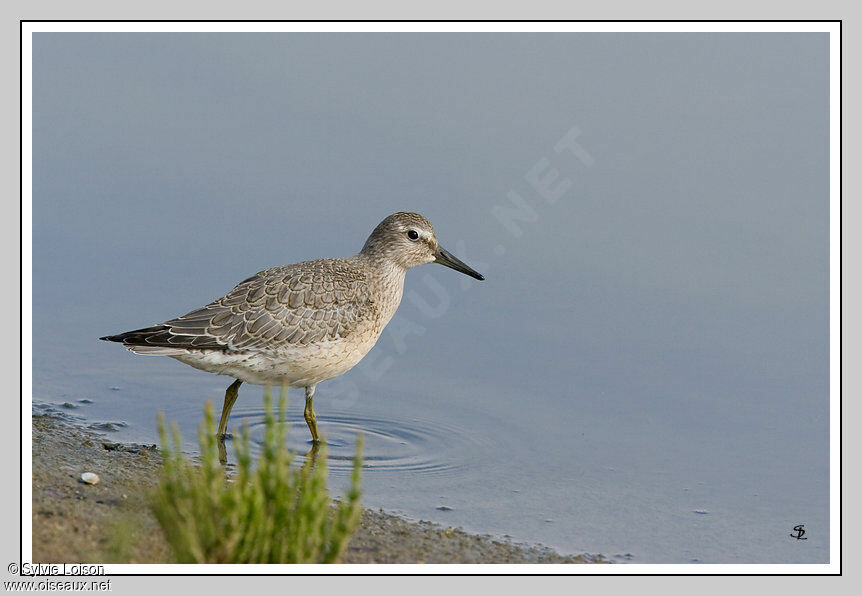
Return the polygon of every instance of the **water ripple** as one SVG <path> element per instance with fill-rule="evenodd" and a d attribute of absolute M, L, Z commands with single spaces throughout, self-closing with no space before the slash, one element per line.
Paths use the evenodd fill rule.
<path fill-rule="evenodd" d="M 357 436 L 361 432 L 364 438 L 363 469 L 367 472 L 406 472 L 437 475 L 450 474 L 466 466 L 474 456 L 481 443 L 464 430 L 452 425 L 415 419 L 405 420 L 382 419 L 359 416 L 318 416 L 318 426 L 327 444 L 329 469 L 336 473 L 348 473 L 352 468 Z M 301 462 L 311 446 L 310 434 L 301 415 L 288 415 L 287 446 Z M 237 429 L 244 423 L 248 424 L 253 454 L 259 453 L 263 439 L 264 419 L 262 411 L 248 411 L 231 416 L 232 428 Z"/>

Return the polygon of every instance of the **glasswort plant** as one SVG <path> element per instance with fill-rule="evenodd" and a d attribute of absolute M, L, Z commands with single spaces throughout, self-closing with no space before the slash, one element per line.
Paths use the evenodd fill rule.
<path fill-rule="evenodd" d="M 151 506 L 179 563 L 336 563 L 360 520 L 359 485 L 362 438 L 358 437 L 350 486 L 338 506 L 332 503 L 327 490 L 326 446 L 321 444 L 319 460 L 311 455 L 301 470 L 289 467 L 294 457 L 285 446 L 285 391 L 281 394 L 277 419 L 272 410 L 269 390 L 265 394 L 265 431 L 261 455 L 254 462 L 250 453 L 248 430 L 245 426 L 236 447 L 236 474 L 227 479 L 219 458 L 212 404 L 207 401 L 204 420 L 199 430 L 201 461 L 199 466 L 192 465 L 182 452 L 180 435 L 176 425 L 172 425 L 172 445 L 169 444 L 163 416 L 159 415 L 159 428 L 164 458 L 163 470 Z"/>

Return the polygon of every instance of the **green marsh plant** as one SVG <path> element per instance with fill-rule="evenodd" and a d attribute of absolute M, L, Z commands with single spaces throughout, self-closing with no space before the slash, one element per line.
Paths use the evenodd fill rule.
<path fill-rule="evenodd" d="M 293 456 L 285 445 L 285 391 L 280 396 L 278 418 L 272 412 L 270 394 L 268 390 L 265 394 L 265 431 L 261 454 L 255 461 L 250 454 L 248 429 L 244 427 L 236 447 L 236 471 L 229 479 L 220 463 L 212 403 L 206 403 L 204 420 L 199 431 L 201 458 L 200 465 L 193 465 L 182 452 L 180 435 L 176 425 L 172 425 L 172 444 L 169 443 L 163 417 L 159 415 L 159 430 L 163 452 L 163 469 L 152 503 L 152 509 L 179 563 L 336 563 L 360 520 L 359 483 L 362 439 L 358 438 L 350 485 L 340 503 L 334 504 L 327 491 L 326 446 L 322 444 L 316 458 L 311 454 L 302 468 L 291 467 Z"/>

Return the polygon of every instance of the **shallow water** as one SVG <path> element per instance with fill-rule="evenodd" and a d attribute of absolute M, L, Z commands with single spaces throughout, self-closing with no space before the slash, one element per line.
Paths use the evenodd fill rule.
<path fill-rule="evenodd" d="M 356 252 L 374 225 L 391 211 L 416 210 L 430 217 L 444 246 L 488 277 L 481 283 L 432 264 L 408 273 L 403 305 L 374 350 L 351 373 L 319 385 L 314 406 L 330 447 L 331 482 L 337 491 L 347 483 L 356 432 L 365 434 L 364 503 L 415 518 L 550 546 L 564 553 L 591 552 L 630 562 L 825 562 L 829 560 L 828 148 L 825 35 L 694 36 L 283 37 L 153 36 L 37 35 L 34 49 L 33 400 L 65 410 L 117 441 L 156 443 L 156 412 L 177 423 L 191 452 L 206 399 L 220 408 L 229 379 L 197 371 L 168 358 L 138 356 L 95 338 L 159 322 L 202 305 L 266 266 Z M 262 388 L 243 385 L 229 424 L 235 432 L 245 422 L 257 442 L 262 431 Z M 545 158 L 571 184 L 557 201 L 542 200 L 524 176 Z M 290 446 L 301 454 L 309 447 L 299 389 L 289 396 Z M 531 204 L 535 218 L 500 220 L 511 190 Z M 592 162 L 554 148 L 577 125 Z M 789 537 L 803 523 L 808 541 Z"/>

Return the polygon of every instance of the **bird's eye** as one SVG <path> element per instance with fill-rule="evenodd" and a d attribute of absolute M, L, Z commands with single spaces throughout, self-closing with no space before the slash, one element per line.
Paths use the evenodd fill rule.
<path fill-rule="evenodd" d="M 409 230 L 407 233 L 407 237 L 411 240 L 413 241 L 418 240 L 419 236 L 418 232 L 414 230 Z"/>

